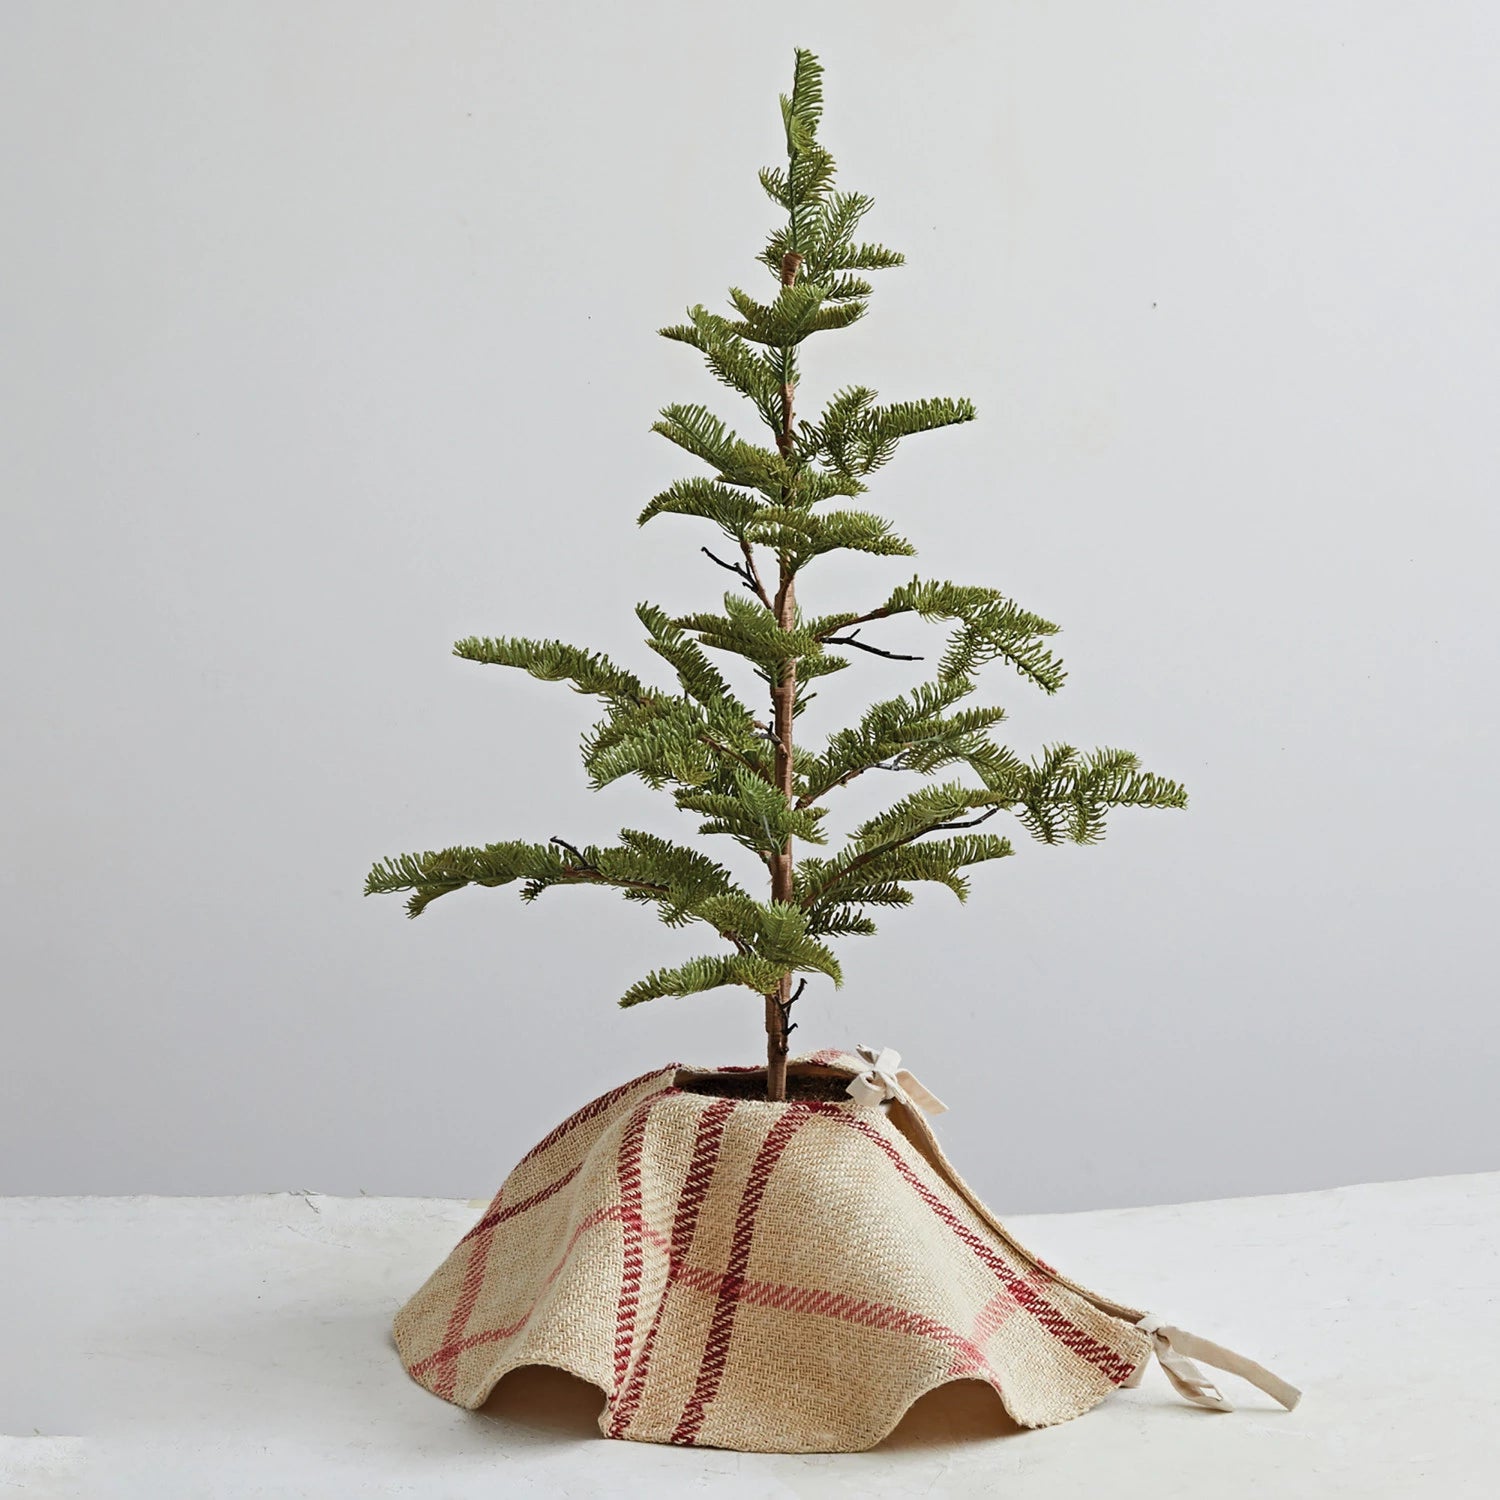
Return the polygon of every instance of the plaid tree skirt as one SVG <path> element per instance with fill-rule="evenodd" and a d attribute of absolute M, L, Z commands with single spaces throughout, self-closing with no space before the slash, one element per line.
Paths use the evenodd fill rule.
<path fill-rule="evenodd" d="M 1017 1423 L 1039 1427 L 1077 1416 L 1138 1375 L 1155 1346 L 1168 1367 L 1165 1331 L 1137 1326 L 1144 1314 L 1084 1290 L 1017 1245 L 946 1161 L 910 1091 L 889 1078 L 887 1106 L 845 1100 L 778 1103 L 715 1096 L 681 1087 L 686 1072 L 675 1064 L 634 1080 L 587 1104 L 540 1142 L 513 1171 L 481 1219 L 396 1318 L 396 1345 L 411 1376 L 444 1400 L 478 1408 L 507 1371 L 528 1364 L 555 1365 L 599 1386 L 607 1396 L 600 1427 L 610 1437 L 757 1451 L 853 1451 L 878 1443 L 923 1392 L 960 1378 L 987 1380 Z M 870 1058 L 828 1051 L 796 1062 L 793 1073 L 868 1078 Z M 1183 1386 L 1198 1404 L 1228 1406 Z"/>

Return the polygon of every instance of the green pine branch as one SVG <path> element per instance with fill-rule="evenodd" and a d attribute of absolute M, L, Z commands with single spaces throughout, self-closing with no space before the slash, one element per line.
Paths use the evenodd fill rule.
<path fill-rule="evenodd" d="M 806 629 L 820 642 L 849 627 L 912 613 L 927 621 L 950 620 L 959 622 L 939 663 L 939 679 L 969 679 L 988 662 L 1004 661 L 1046 692 L 1055 694 L 1065 682 L 1065 672 L 1042 638 L 1058 633 L 1057 625 L 1027 610 L 994 589 L 917 579 L 895 590 L 882 605 L 868 611 L 831 615 L 811 622 Z"/>
<path fill-rule="evenodd" d="M 648 690 L 635 675 L 617 667 L 604 655 L 583 650 L 558 641 L 536 641 L 519 638 L 489 638 L 469 637 L 454 644 L 453 654 L 463 659 L 486 664 L 516 667 L 544 681 L 571 681 L 576 691 L 616 702 L 639 702 L 648 697 Z"/>
<path fill-rule="evenodd" d="M 974 690 L 969 678 L 956 677 L 923 684 L 906 694 L 874 704 L 855 726 L 831 734 L 823 751 L 799 763 L 799 804 L 807 806 L 872 770 L 904 770 L 926 775 L 953 764 L 965 763 L 982 776 L 1000 771 L 1009 761 L 1009 753 L 989 739 L 988 731 L 1006 718 L 1000 707 L 970 708 L 954 713 L 948 711 Z"/>
<path fill-rule="evenodd" d="M 767 858 L 777 855 L 793 839 L 816 844 L 826 844 L 827 838 L 820 825 L 826 810 L 818 808 L 801 808 L 792 803 L 767 779 L 735 766 L 725 790 L 685 789 L 674 794 L 678 808 L 703 815 L 708 819 L 698 828 L 701 834 L 725 834 L 753 852 Z"/>
<path fill-rule="evenodd" d="M 1105 835 L 1107 813 L 1121 807 L 1179 809 L 1187 805 L 1187 792 L 1179 783 L 1143 770 L 1133 752 L 1103 748 L 1085 754 L 1066 744 L 1050 747 L 1026 766 L 1018 762 L 997 774 L 989 784 L 1015 808 L 1024 829 L 1041 843 L 1097 844 Z"/>
<path fill-rule="evenodd" d="M 707 926 L 724 950 L 653 971 L 624 991 L 623 1006 L 736 985 L 767 998 L 770 1078 L 784 1059 L 795 975 L 842 978 L 832 942 L 875 933 L 872 912 L 909 906 L 924 882 L 967 898 L 973 868 L 1014 854 L 991 820 L 1006 815 L 1042 844 L 1099 842 L 1115 809 L 1184 807 L 1186 792 L 1123 750 L 1051 745 L 1029 760 L 998 740 L 1004 709 L 969 702 L 986 667 L 1001 662 L 1050 695 L 1066 680 L 1051 644 L 1058 627 L 995 588 L 912 578 L 875 605 L 804 614 L 797 594 L 811 565 L 840 551 L 881 558 L 914 556 L 914 544 L 883 514 L 859 501 L 907 438 L 975 420 L 972 402 L 946 397 L 887 402 L 859 381 L 838 385 L 814 417 L 800 416 L 801 365 L 816 336 L 839 331 L 868 316 L 875 273 L 903 265 L 901 253 L 862 236 L 875 204 L 868 195 L 836 186 L 836 163 L 822 140 L 823 72 L 814 55 L 796 51 L 791 92 L 780 99 L 786 158 L 759 176 L 780 217 L 756 258 L 776 284 L 767 296 L 730 287 L 725 313 L 696 304 L 660 334 L 699 353 L 710 376 L 747 404 L 770 439 L 748 440 L 708 407 L 691 401 L 664 406 L 653 428 L 708 471 L 673 481 L 639 511 L 640 525 L 666 514 L 708 523 L 717 533 L 692 559 L 737 577 L 720 610 L 676 615 L 648 602 L 636 608 L 648 648 L 673 681 L 660 687 L 600 654 L 549 639 L 468 637 L 453 648 L 462 659 L 517 668 L 599 700 L 602 716 L 582 735 L 582 765 L 596 790 L 630 775 L 667 794 L 703 837 L 730 840 L 770 882 L 769 899 L 758 899 L 722 865 L 691 846 L 626 828 L 612 846 L 511 842 L 394 856 L 371 869 L 366 892 L 405 894 L 410 915 L 463 887 L 515 885 L 526 902 L 560 885 L 611 888 L 674 927 Z M 821 677 L 853 667 L 887 673 L 891 662 L 922 660 L 888 624 L 911 617 L 947 628 L 930 680 L 896 693 L 885 688 L 851 725 L 833 728 L 817 749 L 803 744 L 800 723 Z M 827 799 L 857 779 L 883 772 L 904 778 L 899 794 L 840 841 L 828 830 Z M 739 674 L 757 684 L 764 707 L 736 689 Z"/>

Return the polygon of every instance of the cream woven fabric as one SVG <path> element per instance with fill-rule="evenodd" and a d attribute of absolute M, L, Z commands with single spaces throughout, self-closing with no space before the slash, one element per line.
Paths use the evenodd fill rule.
<path fill-rule="evenodd" d="M 538 1144 L 512 1172 L 489 1209 L 396 1318 L 396 1343 L 409 1374 L 437 1395 L 467 1408 L 479 1407 L 506 1372 L 529 1363 L 556 1366 L 595 1384 L 607 1395 L 600 1428 L 611 1437 L 760 1451 L 852 1451 L 878 1443 L 923 1392 L 960 1378 L 987 1380 L 1017 1423 L 1039 1427 L 1074 1417 L 1134 1378 L 1163 1335 L 1135 1326 L 1144 1315 L 1079 1288 L 1017 1245 L 950 1167 L 904 1085 L 881 1074 L 891 1104 L 747 1102 L 680 1088 L 689 1071 L 672 1066 L 634 1080 L 585 1106 Z M 855 1076 L 870 1073 L 870 1057 L 826 1051 L 796 1062 L 793 1072 Z"/>

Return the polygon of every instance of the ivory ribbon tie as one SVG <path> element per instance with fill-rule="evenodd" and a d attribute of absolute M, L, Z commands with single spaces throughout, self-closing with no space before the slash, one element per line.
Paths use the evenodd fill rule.
<path fill-rule="evenodd" d="M 1258 1363 L 1220 1345 L 1167 1323 L 1148 1313 L 1136 1325 L 1151 1338 L 1152 1351 L 1174 1389 L 1187 1401 L 1210 1410 L 1233 1411 L 1233 1405 L 1193 1360 L 1242 1378 L 1291 1411 L 1299 1403 L 1301 1392 Z M 846 1092 L 859 1105 L 873 1106 L 900 1097 L 930 1114 L 945 1112 L 947 1107 L 901 1065 L 900 1054 L 890 1048 L 876 1049 L 862 1045 L 855 1050 L 869 1068 L 849 1081 Z M 1146 1359 L 1124 1383 L 1128 1387 L 1139 1387 L 1150 1359 Z"/>
<path fill-rule="evenodd" d="M 916 1079 L 912 1073 L 900 1067 L 900 1054 L 891 1048 L 877 1049 L 862 1045 L 856 1049 L 859 1058 L 870 1064 L 869 1069 L 850 1080 L 846 1092 L 858 1105 L 876 1105 L 894 1098 L 903 1097 L 929 1114 L 945 1113 L 948 1107 Z"/>
<path fill-rule="evenodd" d="M 1237 1375 L 1262 1391 L 1290 1411 L 1298 1404 L 1301 1392 L 1259 1364 L 1220 1345 L 1163 1322 L 1149 1314 L 1136 1325 L 1151 1337 L 1153 1352 L 1174 1389 L 1189 1402 L 1208 1409 L 1228 1412 L 1235 1408 L 1195 1363 L 1195 1359 L 1216 1369 Z M 1133 1387 L 1140 1385 L 1148 1361 L 1144 1361 L 1124 1384 Z"/>

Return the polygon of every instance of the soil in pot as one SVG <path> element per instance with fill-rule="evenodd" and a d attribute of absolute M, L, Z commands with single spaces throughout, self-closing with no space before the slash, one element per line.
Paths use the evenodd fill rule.
<path fill-rule="evenodd" d="M 719 1073 L 695 1075 L 683 1080 L 680 1085 L 685 1091 L 699 1094 L 744 1100 L 767 1101 L 766 1076 L 762 1070 L 743 1073 Z M 848 1090 L 849 1078 L 848 1074 L 834 1075 L 789 1073 L 787 1080 L 787 1101 L 802 1101 L 849 1102 Z"/>

